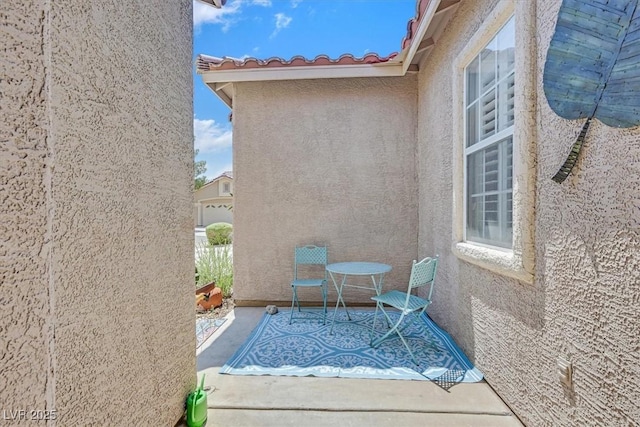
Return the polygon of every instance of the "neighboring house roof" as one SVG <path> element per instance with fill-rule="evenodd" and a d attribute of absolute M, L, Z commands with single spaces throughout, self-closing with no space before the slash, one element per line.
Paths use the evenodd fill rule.
<path fill-rule="evenodd" d="M 288 60 L 278 57 L 263 59 L 251 57 L 243 59 L 198 55 L 196 62 L 196 67 L 203 80 L 228 106 L 232 108 L 233 88 L 228 82 L 328 78 L 400 76 L 419 70 L 419 65 L 428 55 L 457 8 L 459 0 L 416 0 L 416 16 L 407 22 L 407 33 L 401 43 L 401 51 L 392 53 L 385 57 L 372 53 L 359 58 L 351 54 L 345 54 L 334 60 L 326 55 L 319 55 L 312 59 L 308 59 L 301 56 L 295 56 Z"/>
<path fill-rule="evenodd" d="M 215 183 L 219 181 L 219 180 L 223 178 L 227 178 L 233 180 L 233 171 L 226 171 L 212 179 L 206 183 L 196 191 L 198 191 L 205 187 Z"/>

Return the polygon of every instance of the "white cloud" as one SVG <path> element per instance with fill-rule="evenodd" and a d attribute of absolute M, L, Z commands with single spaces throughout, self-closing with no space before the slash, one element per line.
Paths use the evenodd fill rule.
<path fill-rule="evenodd" d="M 194 117 L 194 145 L 196 149 L 200 150 L 200 153 L 215 152 L 231 147 L 232 143 L 232 131 L 223 127 L 212 119 L 206 120 L 201 120 Z"/>
<path fill-rule="evenodd" d="M 278 13 L 274 15 L 276 19 L 276 25 L 275 29 L 271 35 L 271 38 L 275 37 L 280 30 L 288 27 L 292 20 L 292 17 L 287 16 L 283 13 Z"/>
<path fill-rule="evenodd" d="M 252 4 L 261 6 L 265 7 L 269 7 L 273 5 L 272 4 L 271 0 L 252 0 Z"/>
<path fill-rule="evenodd" d="M 206 174 L 207 178 L 207 182 L 221 175 L 222 173 L 233 170 L 233 166 L 232 163 L 228 163 L 221 167 L 219 167 L 214 170 L 212 170 L 212 173 L 208 173 Z"/>
<path fill-rule="evenodd" d="M 291 0 L 291 6 L 292 8 L 296 8 L 302 1 L 303 0 Z"/>
<path fill-rule="evenodd" d="M 197 29 L 202 25 L 207 24 L 221 24 L 223 32 L 226 32 L 235 21 L 234 17 L 240 10 L 243 1 L 238 0 L 228 3 L 220 9 L 215 8 L 209 5 L 193 0 L 193 20 L 194 28 Z"/>

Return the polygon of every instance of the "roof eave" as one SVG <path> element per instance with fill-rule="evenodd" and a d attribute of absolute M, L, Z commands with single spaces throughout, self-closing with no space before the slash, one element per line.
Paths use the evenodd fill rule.
<path fill-rule="evenodd" d="M 408 71 L 417 52 L 420 45 L 440 6 L 442 0 L 431 0 L 429 3 L 414 35 L 411 39 L 408 47 L 402 50 L 396 59 L 402 62 L 403 75 Z"/>
<path fill-rule="evenodd" d="M 231 69 L 225 70 L 198 71 L 205 84 L 216 83 L 239 82 L 270 80 L 292 80 L 326 78 L 374 77 L 402 76 L 405 72 L 402 62 L 390 62 L 375 64 L 341 65 L 328 65 L 269 67 Z"/>
<path fill-rule="evenodd" d="M 272 81 L 341 78 L 382 77 L 395 77 L 407 74 L 402 62 L 387 62 L 378 64 L 342 65 L 325 65 L 290 67 L 265 67 L 246 69 L 237 69 L 206 71 L 198 71 L 203 81 L 228 107 L 233 108 L 233 99 L 232 87 L 228 83 L 256 81 Z"/>

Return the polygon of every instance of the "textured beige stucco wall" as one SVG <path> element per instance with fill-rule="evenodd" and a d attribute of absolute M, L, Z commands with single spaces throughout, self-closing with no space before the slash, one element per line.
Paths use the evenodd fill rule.
<path fill-rule="evenodd" d="M 193 279 L 192 182 L 192 125 L 191 0 L 172 2 L 46 2 L 43 10 L 9 3 L 9 20 L 20 32 L 4 32 L 2 37 L 19 40 L 9 56 L 11 80 L 2 89 L 3 131 L 9 135 L 8 149 L 0 151 L 2 166 L 2 221 L 10 240 L 3 239 L 3 257 L 8 253 L 7 264 L 2 263 L 2 310 L 11 312 L 8 352 L 3 354 L 2 372 L 9 372 L 8 388 L 2 380 L 2 407 L 8 402 L 15 409 L 46 409 L 57 409 L 59 425 L 121 425 L 131 422 L 141 425 L 173 425 L 182 414 L 184 398 L 195 381 L 192 283 Z M 19 384 L 13 367 L 26 372 Z"/>
<path fill-rule="evenodd" d="M 229 194 L 223 193 L 223 186 L 225 183 L 229 183 L 231 193 L 233 193 L 233 184 L 232 180 L 223 178 L 213 183 L 210 183 L 194 192 L 194 201 L 197 202 L 202 200 L 215 198 L 220 197 L 229 197 Z"/>
<path fill-rule="evenodd" d="M 554 30 L 560 0 L 540 0 L 531 3 L 537 18 L 536 39 L 525 38 L 522 28 L 516 30 L 519 46 L 538 41 L 535 83 L 538 92 L 535 148 L 537 153 L 535 232 L 536 263 L 534 285 L 527 285 L 460 260 L 451 253 L 453 189 L 452 144 L 456 144 L 450 111 L 453 104 L 452 67 L 456 57 L 498 2 L 494 0 L 464 0 L 454 18 L 454 25 L 445 31 L 419 76 L 418 135 L 420 198 L 419 256 L 436 252 L 442 255 L 431 313 L 454 337 L 485 374 L 488 381 L 527 425 L 630 425 L 640 421 L 640 392 L 638 355 L 640 351 L 638 315 L 640 307 L 640 128 L 617 130 L 595 123 L 574 174 L 560 186 L 549 179 L 564 160 L 583 123 L 561 119 L 550 110 L 542 90 L 542 72 L 547 49 Z M 572 390 L 563 389 L 557 377 L 557 357 L 568 358 L 574 365 L 574 385 Z M 518 14 L 527 8 L 516 1 Z"/>
<path fill-rule="evenodd" d="M 246 301 L 290 301 L 294 246 L 302 244 L 327 244 L 330 262 L 364 260 L 390 263 L 394 268 L 385 281 L 390 284 L 406 284 L 411 262 L 416 256 L 417 240 L 417 187 L 415 163 L 416 95 L 416 75 L 402 78 L 290 81 L 236 84 L 234 111 L 234 297 Z M 346 294 L 347 301 L 370 302 L 371 293 L 350 289 Z M 318 290 L 303 296 L 304 301 L 320 301 Z M 330 299 L 336 297 L 331 286 Z"/>
<path fill-rule="evenodd" d="M 3 6 L 0 16 L 3 23 L 0 32 L 0 47 L 2 45 L 0 87 L 0 409 L 40 409 L 51 408 L 53 387 L 48 378 L 53 340 L 53 329 L 49 313 L 50 231 L 46 227 L 50 213 L 47 202 L 50 192 L 48 163 L 46 94 L 44 90 L 46 77 L 45 61 L 42 52 L 44 25 L 44 10 L 42 4 L 13 2 Z"/>

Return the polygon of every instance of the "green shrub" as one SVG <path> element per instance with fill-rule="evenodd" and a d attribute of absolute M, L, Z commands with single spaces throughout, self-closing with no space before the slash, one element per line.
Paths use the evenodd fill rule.
<path fill-rule="evenodd" d="M 222 222 L 210 224 L 206 228 L 206 235 L 210 245 L 219 245 L 230 244 L 232 240 L 232 233 L 233 229 L 231 224 Z"/>
<path fill-rule="evenodd" d="M 201 287 L 215 280 L 217 286 L 221 289 L 224 297 L 229 297 L 232 295 L 233 277 L 233 272 L 232 249 L 230 245 L 220 246 L 209 245 L 204 242 L 200 242 L 196 247 L 196 261 L 195 265 L 198 272 L 196 287 Z"/>

